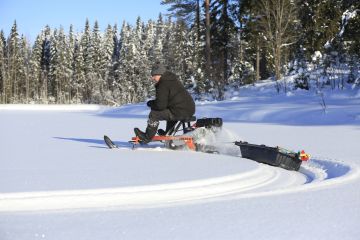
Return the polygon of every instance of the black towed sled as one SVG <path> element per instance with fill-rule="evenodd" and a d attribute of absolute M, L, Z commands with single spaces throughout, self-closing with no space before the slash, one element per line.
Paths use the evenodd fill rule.
<path fill-rule="evenodd" d="M 236 140 L 235 145 L 239 146 L 241 151 L 242 157 L 257 161 L 257 162 L 279 167 L 289 170 L 293 170 L 298 171 L 302 162 L 309 160 L 310 156 L 303 151 L 297 152 L 290 151 L 286 149 L 279 147 L 270 147 L 265 145 L 261 145 L 251 144 L 247 142 L 237 141 Z"/>

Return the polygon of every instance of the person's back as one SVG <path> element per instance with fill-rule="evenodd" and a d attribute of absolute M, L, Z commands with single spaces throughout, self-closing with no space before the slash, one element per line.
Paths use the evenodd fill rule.
<path fill-rule="evenodd" d="M 195 113 L 195 104 L 191 96 L 180 81 L 178 79 L 176 75 L 171 72 L 167 71 L 161 76 L 160 81 L 156 85 L 156 98 L 153 105 L 151 107 L 152 110 L 160 110 L 169 109 L 174 116 L 175 119 L 181 119 L 185 118 L 190 117 Z"/>
<path fill-rule="evenodd" d="M 161 64 L 158 63 L 154 65 L 151 73 L 153 81 L 157 83 L 155 84 L 156 90 L 156 98 L 147 102 L 147 105 L 152 109 L 149 115 L 148 124 L 145 132 L 143 132 L 137 128 L 134 129 L 135 134 L 140 138 L 143 143 L 147 143 L 151 141 L 152 137 L 156 134 L 159 123 L 162 119 L 167 121 L 167 130 L 176 121 L 191 117 L 195 112 L 195 104 L 192 98 L 175 74 L 169 71 Z"/>

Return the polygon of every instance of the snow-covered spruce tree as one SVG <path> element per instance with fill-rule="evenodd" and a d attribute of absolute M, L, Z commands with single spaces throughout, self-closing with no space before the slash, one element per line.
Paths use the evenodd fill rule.
<path fill-rule="evenodd" d="M 297 88 L 308 90 L 310 89 L 310 74 L 308 70 L 308 63 L 306 59 L 305 52 L 306 49 L 303 48 L 301 44 L 300 44 L 295 55 L 297 57 L 290 64 L 289 70 L 295 74 L 297 73 L 297 75 L 294 80 L 294 89 L 299 89 Z M 316 56 L 313 56 L 314 60 L 313 62 L 317 62 Z"/>
<path fill-rule="evenodd" d="M 81 103 L 85 97 L 83 96 L 84 92 L 83 91 L 85 83 L 85 63 L 84 58 L 83 47 L 81 43 L 81 36 L 79 36 L 75 38 L 74 58 L 73 67 L 73 75 L 71 83 L 71 93 L 72 99 L 70 100 L 74 103 Z"/>
<path fill-rule="evenodd" d="M 41 92 L 40 99 L 41 97 L 41 102 L 46 103 L 49 101 L 48 97 L 53 95 L 52 94 L 50 87 L 51 86 L 49 74 L 50 72 L 51 50 L 51 40 L 50 42 L 51 36 L 51 30 L 49 26 L 48 25 L 44 28 L 43 32 L 44 36 L 42 51 L 42 57 L 41 61 L 42 75 L 41 79 L 43 79 L 43 81 L 41 84 Z"/>
<path fill-rule="evenodd" d="M 0 33 L 0 103 L 6 103 L 5 98 L 5 93 L 6 79 L 6 75 L 5 68 L 6 70 L 5 61 L 6 43 L 6 42 L 3 30 L 1 30 Z"/>
<path fill-rule="evenodd" d="M 113 27 L 113 36 L 114 48 L 112 60 L 113 62 L 118 60 L 120 55 L 120 41 L 118 31 L 118 27 L 116 23 Z"/>
<path fill-rule="evenodd" d="M 203 3 L 203 1 L 197 0 L 162 0 L 161 4 L 167 5 L 171 6 L 167 9 L 171 14 L 178 21 L 182 22 L 191 29 L 195 30 L 194 36 L 195 34 L 197 38 L 197 41 L 200 41 L 201 35 L 201 14 L 202 14 L 201 10 L 201 6 Z"/>
<path fill-rule="evenodd" d="M 150 58 L 152 61 L 153 62 L 158 61 L 164 63 L 165 61 L 163 54 L 163 44 L 165 36 L 165 26 L 162 15 L 163 14 L 159 14 L 159 16 L 155 26 L 155 32 L 153 45 L 151 51 Z"/>
<path fill-rule="evenodd" d="M 144 45 L 144 50 L 146 51 L 147 57 L 150 63 L 152 63 L 156 60 L 153 59 L 152 49 L 153 51 L 153 46 L 155 35 L 155 24 L 153 20 L 149 20 L 145 26 L 144 31 L 144 37 L 145 37 L 143 45 Z"/>
<path fill-rule="evenodd" d="M 66 38 L 65 61 L 66 76 L 67 80 L 65 85 L 64 88 L 64 93 L 66 101 L 66 103 L 70 103 L 72 99 L 72 86 L 71 86 L 74 80 L 74 66 L 75 58 L 74 60 L 75 48 L 75 43 L 76 41 L 75 36 L 73 31 L 73 27 L 74 26 L 70 25 L 69 30 L 69 34 Z"/>
<path fill-rule="evenodd" d="M 149 79 L 151 68 L 155 61 L 156 61 L 154 58 L 152 53 L 153 49 L 153 45 L 155 37 L 155 24 L 153 20 L 149 20 L 145 25 L 143 29 L 143 50 L 146 57 L 144 58 L 147 60 L 148 66 L 147 64 L 147 69 L 146 76 L 148 76 L 148 78 L 146 82 L 146 88 L 148 92 L 147 95 L 150 96 L 154 96 L 154 92 L 155 90 L 152 83 Z"/>
<path fill-rule="evenodd" d="M 127 27 L 127 31 L 128 33 L 127 37 L 126 44 L 123 45 L 123 50 L 125 50 L 123 53 L 126 51 L 126 55 L 122 55 L 125 57 L 123 57 L 122 66 L 125 72 L 124 77 L 127 77 L 126 78 L 128 89 L 131 93 L 128 99 L 128 102 L 138 102 L 138 93 L 137 95 L 140 85 L 140 83 L 137 78 L 135 74 L 136 70 L 137 70 L 135 66 L 136 60 L 137 50 L 135 44 L 134 32 L 131 26 L 128 23 Z"/>
<path fill-rule="evenodd" d="M 60 76 L 57 76 L 61 74 L 61 69 L 58 67 L 59 63 L 59 56 L 57 52 L 59 50 L 58 35 L 57 29 L 54 29 L 49 41 L 50 51 L 49 74 L 48 72 L 48 99 L 49 103 L 55 103 L 56 101 L 57 96 L 58 92 L 58 83 Z"/>
<path fill-rule="evenodd" d="M 300 57 L 305 57 L 304 61 L 305 60 L 309 61 L 311 59 L 311 55 L 316 51 L 321 51 L 324 44 L 324 39 L 320 35 L 320 31 L 319 33 L 321 21 L 321 16 L 317 13 L 319 13 L 319 9 L 320 1 L 316 0 L 305 0 L 303 1 L 297 1 L 297 6 L 299 10 L 298 15 L 299 20 L 302 31 L 299 32 L 299 41 L 296 45 L 298 52 L 301 47 L 302 51 Z M 296 53 L 296 57 L 299 57 L 300 52 Z"/>
<path fill-rule="evenodd" d="M 68 54 L 69 47 L 67 43 L 63 28 L 61 27 L 59 31 L 55 30 L 51 40 L 51 55 L 50 68 L 51 90 L 51 94 L 55 103 L 63 103 L 67 102 L 66 99 L 70 96 L 67 96 L 68 91 L 68 87 L 70 83 L 71 77 L 71 66 L 69 66 L 69 63 L 71 55 Z"/>
<path fill-rule="evenodd" d="M 317 14 L 318 18 L 316 35 L 322 40 L 320 44 L 322 49 L 333 39 L 338 33 L 340 28 L 342 11 L 341 10 L 341 4 L 342 0 L 327 0 L 321 2 L 319 6 L 318 12 Z"/>
<path fill-rule="evenodd" d="M 188 42 L 184 46 L 186 49 L 189 45 L 194 47 L 194 51 L 196 52 L 195 56 L 193 55 L 191 63 L 189 63 L 189 58 L 186 59 L 187 71 L 187 77 L 190 73 L 190 79 L 192 79 L 193 84 L 197 93 L 210 90 L 211 81 L 211 72 L 212 68 L 211 63 L 210 46 L 211 48 L 210 35 L 210 16 L 210 10 L 210 1 L 188 0 L 163 0 L 161 4 L 166 4 L 170 6 L 168 10 L 176 20 L 175 22 L 185 23 L 187 30 L 186 37 Z"/>
<path fill-rule="evenodd" d="M 24 103 L 28 103 L 29 101 L 30 76 L 29 71 L 29 70 L 30 48 L 26 39 L 22 34 L 19 44 L 19 60 L 20 64 L 19 75 L 18 74 L 19 79 L 18 83 L 19 95 L 19 101 Z"/>
<path fill-rule="evenodd" d="M 204 91 L 204 86 L 203 81 L 204 77 L 204 73 L 201 68 L 204 64 L 205 59 L 203 57 L 203 48 L 201 44 L 198 40 L 198 35 L 197 28 L 193 26 L 193 30 L 189 29 L 186 25 L 179 25 L 179 39 L 182 39 L 183 43 L 181 47 L 182 49 L 179 48 L 179 55 L 183 60 L 183 70 L 185 74 L 185 81 L 184 83 L 187 88 L 191 89 L 196 92 L 199 90 Z"/>
<path fill-rule="evenodd" d="M 310 81 L 309 76 L 309 72 L 308 74 L 307 69 L 305 63 L 302 61 L 301 60 L 298 71 L 298 75 L 295 79 L 294 85 L 295 89 L 299 88 L 302 89 L 309 90 L 310 86 L 309 81 Z"/>
<path fill-rule="evenodd" d="M 60 60 L 60 65 L 63 70 L 60 80 L 58 83 L 58 89 L 59 93 L 58 100 L 57 102 L 64 103 L 68 103 L 70 100 L 70 93 L 69 95 L 70 84 L 72 76 L 72 66 L 74 46 L 74 41 L 73 36 L 72 36 L 69 31 L 69 37 L 71 36 L 72 38 L 73 39 L 69 39 L 64 33 L 64 31 L 62 27 L 60 29 L 58 38 L 59 38 L 59 48 L 62 52 L 63 53 L 59 54 Z"/>
<path fill-rule="evenodd" d="M 129 43 L 128 47 L 128 51 L 129 57 L 128 55 L 127 70 L 129 75 L 128 77 L 129 83 L 132 87 L 134 92 L 133 101 L 134 102 L 142 101 L 146 92 L 144 89 L 144 86 L 147 75 L 143 73 L 144 67 L 146 70 L 146 66 L 144 66 L 142 60 L 146 60 L 141 58 L 145 56 L 144 51 L 142 51 L 143 46 L 142 45 L 142 27 L 141 18 L 138 16 L 135 27 L 130 27 Z"/>
<path fill-rule="evenodd" d="M 211 3 L 211 34 L 212 62 L 215 85 L 217 88 L 217 98 L 222 100 L 224 96 L 223 91 L 226 84 L 228 84 L 228 80 L 230 72 L 229 69 L 230 52 L 232 52 L 230 43 L 231 37 L 235 30 L 235 25 L 233 20 L 230 16 L 229 1 L 227 0 L 216 0 Z"/>
<path fill-rule="evenodd" d="M 229 59 L 228 63 L 229 67 L 229 83 L 232 83 L 232 86 L 238 86 L 244 84 L 249 84 L 266 77 L 264 73 L 260 72 L 261 55 L 262 55 L 264 45 L 262 41 L 263 37 L 262 34 L 256 26 L 256 22 L 257 16 L 252 12 L 255 2 L 251 1 L 245 1 L 237 2 L 229 1 L 228 5 L 230 17 L 232 18 L 234 30 L 229 33 L 230 38 L 228 46 L 229 52 Z"/>
<path fill-rule="evenodd" d="M 94 103 L 98 103 L 96 104 L 102 103 L 102 101 L 106 87 L 106 83 L 104 75 L 107 74 L 102 70 L 104 69 L 103 65 L 104 63 L 103 59 L 104 55 L 103 56 L 104 53 L 102 49 L 103 47 L 102 38 L 100 34 L 99 26 L 98 21 L 95 21 L 95 23 L 93 29 L 91 38 L 92 60 L 93 67 L 91 77 L 90 79 L 92 88 L 92 93 L 91 102 Z"/>
<path fill-rule="evenodd" d="M 114 82 L 114 96 L 120 104 L 132 102 L 144 101 L 148 97 L 150 88 L 152 87 L 149 79 L 150 67 L 150 56 L 153 52 L 154 41 L 153 34 L 153 25 L 151 21 L 145 28 L 139 17 L 134 29 L 128 24 L 124 22 L 121 30 L 120 39 L 120 52 L 118 64 L 116 64 Z"/>
<path fill-rule="evenodd" d="M 149 79 L 149 71 L 150 73 L 149 65 L 150 65 L 144 45 L 145 38 L 144 33 L 143 25 L 140 18 L 138 18 L 136 24 L 135 28 L 133 28 L 129 25 L 126 26 L 128 34 L 124 35 L 125 39 L 123 39 L 122 44 L 120 59 L 121 59 L 121 67 L 125 70 L 126 78 L 128 84 L 128 88 L 132 94 L 129 100 L 131 102 L 135 102 L 144 101 L 148 96 L 149 88 L 151 83 Z"/>
<path fill-rule="evenodd" d="M 360 85 L 360 76 L 359 71 L 360 67 L 359 63 L 360 57 L 360 31 L 359 27 L 360 21 L 360 1 L 344 1 L 342 7 L 341 6 L 342 12 L 340 30 L 337 35 L 337 39 L 341 41 L 340 50 L 345 57 L 343 59 L 345 63 L 341 65 L 343 69 L 341 78 L 340 83 L 341 88 L 345 87 L 344 80 L 353 85 L 353 87 Z"/>
<path fill-rule="evenodd" d="M 245 39 L 241 40 L 240 32 L 236 32 L 231 34 L 230 45 L 233 46 L 229 49 L 232 49 L 230 56 L 229 65 L 229 77 L 228 82 L 234 86 L 239 86 L 245 84 L 251 84 L 255 82 L 260 79 L 260 57 L 261 51 L 259 42 L 260 36 L 259 38 L 256 34 L 253 42 L 252 40 L 250 45 Z M 246 50 L 244 55 L 242 51 Z M 246 55 L 243 57 L 241 56 Z"/>
<path fill-rule="evenodd" d="M 170 69 L 172 71 L 179 77 L 180 81 L 184 83 L 189 78 L 188 69 L 186 61 L 186 54 L 188 54 L 186 47 L 186 34 L 187 30 L 184 22 L 180 20 L 175 24 L 169 21 L 165 24 L 165 36 L 163 44 L 163 55 L 165 59 L 165 63 Z"/>
<path fill-rule="evenodd" d="M 341 19 L 339 29 L 335 32 L 335 36 L 326 42 L 325 46 L 325 57 L 324 62 L 326 63 L 325 70 L 329 78 L 328 82 L 333 90 L 336 88 L 343 89 L 345 84 L 345 78 L 348 78 L 348 74 L 344 73 L 350 71 L 348 64 L 350 58 L 348 57 L 347 50 L 348 46 L 346 46 L 348 41 L 344 41 L 344 36 L 350 19 L 356 16 L 356 11 L 350 11 L 347 9 L 342 13 L 341 5 L 332 10 L 337 14 L 336 16 L 340 16 L 339 19 Z M 339 10 L 341 13 L 339 15 Z"/>
<path fill-rule="evenodd" d="M 142 30 L 141 21 L 138 17 L 137 22 L 135 29 L 128 24 L 125 27 L 124 35 L 122 33 L 122 45 L 120 53 L 120 59 L 122 71 L 123 72 L 122 77 L 124 77 L 123 82 L 126 82 L 127 90 L 130 94 L 129 98 L 127 98 L 127 102 L 137 102 L 143 100 L 144 98 L 143 84 L 144 82 L 142 78 L 147 76 L 140 75 L 143 67 L 145 66 L 141 66 L 141 50 L 142 46 L 140 46 L 142 41 Z"/>
<path fill-rule="evenodd" d="M 206 92 L 205 75 L 204 66 L 205 66 L 204 43 L 205 42 L 201 40 L 204 36 L 200 36 L 200 41 L 199 39 L 198 30 L 195 26 L 189 30 L 186 37 L 187 41 L 185 46 L 186 48 L 186 62 L 189 71 L 190 77 L 193 81 L 193 88 L 196 94 L 198 99 Z"/>
<path fill-rule="evenodd" d="M 195 90 L 206 89 L 203 83 L 204 74 L 201 68 L 204 63 L 204 59 L 200 59 L 203 55 L 203 49 L 198 41 L 197 36 L 197 29 L 194 27 L 192 32 L 185 23 L 184 21 L 178 20 L 174 26 L 172 31 L 173 35 L 170 39 L 170 45 L 172 45 L 174 61 L 174 70 L 180 78 L 186 88 L 190 89 L 191 88 Z"/>
<path fill-rule="evenodd" d="M 344 3 L 348 1 L 344 1 L 342 20 L 344 24 L 343 25 L 343 35 L 342 35 L 345 46 L 346 53 L 351 56 L 353 56 L 358 59 L 360 59 L 360 27 L 359 29 L 360 23 L 360 1 L 353 1 L 350 4 L 350 0 L 346 6 Z"/>
<path fill-rule="evenodd" d="M 42 31 L 36 38 L 34 45 L 33 45 L 30 59 L 29 64 L 29 68 L 31 69 L 30 74 L 30 95 L 33 101 L 38 102 L 40 101 L 41 91 L 41 85 L 44 80 L 43 78 L 42 80 L 42 67 L 41 65 L 42 61 L 43 49 L 44 35 Z"/>
<path fill-rule="evenodd" d="M 255 6 L 256 2 L 250 1 L 241 1 L 238 6 L 234 5 L 231 5 L 231 11 L 234 16 L 236 16 L 235 20 L 237 31 L 232 36 L 231 42 L 232 42 L 235 54 L 231 69 L 232 73 L 231 79 L 235 80 L 239 84 L 249 84 L 268 77 L 262 63 L 264 62 L 264 56 L 266 52 L 263 33 L 259 28 L 257 23 L 259 20 L 259 15 L 257 14 Z"/>
<path fill-rule="evenodd" d="M 204 24 L 202 24 L 202 17 L 201 6 L 203 3 L 203 1 L 197 0 L 187 0 L 183 1 L 173 0 L 163 0 L 162 3 L 171 6 L 167 9 L 176 20 L 176 28 L 179 28 L 178 24 L 180 23 L 181 28 L 186 29 L 185 38 L 185 43 L 183 44 L 185 57 L 186 73 L 186 80 L 191 80 L 193 86 L 195 90 L 198 94 L 205 92 L 205 73 L 203 69 L 205 66 L 205 58 L 204 51 L 205 47 Z"/>
<path fill-rule="evenodd" d="M 80 86 L 82 89 L 82 98 L 83 96 L 82 102 L 89 103 L 91 102 L 92 98 L 94 92 L 93 91 L 95 78 L 94 77 L 94 69 L 93 71 L 94 61 L 93 57 L 94 55 L 94 49 L 92 43 L 92 34 L 90 28 L 89 20 L 87 19 L 85 23 L 85 27 L 84 32 L 81 37 L 81 42 L 80 42 L 82 50 L 83 55 L 84 67 L 84 82 L 82 86 Z"/>
<path fill-rule="evenodd" d="M 178 42 L 175 43 L 176 28 L 174 26 L 175 24 L 171 21 L 171 17 L 165 22 L 164 27 L 164 36 L 162 45 L 163 45 L 162 49 L 162 53 L 165 59 L 164 60 L 165 65 L 169 67 L 169 70 L 173 71 L 176 75 L 178 72 L 175 65 L 179 64 L 175 61 L 175 51 L 176 45 Z"/>
<path fill-rule="evenodd" d="M 317 0 L 306 0 L 302 1 L 297 1 L 298 9 L 298 17 L 300 22 L 301 27 L 301 31 L 299 33 L 302 47 L 304 51 L 304 55 L 307 61 L 311 61 L 311 56 L 317 51 L 324 53 L 324 47 L 326 43 L 335 37 L 338 31 L 339 27 L 341 12 L 341 6 L 343 1 L 339 0 L 325 0 L 321 1 Z"/>
<path fill-rule="evenodd" d="M 20 71 L 21 67 L 20 48 L 20 44 L 19 33 L 18 35 L 16 20 L 11 29 L 10 35 L 8 39 L 7 46 L 7 64 L 9 80 L 5 85 L 5 97 L 7 103 L 14 103 L 19 102 L 19 91 Z"/>
<path fill-rule="evenodd" d="M 137 20 L 136 25 L 134 31 L 134 41 L 136 50 L 135 53 L 135 58 L 136 66 L 135 73 L 140 83 L 140 85 L 137 91 L 140 101 L 144 101 L 146 99 L 150 96 L 149 92 L 152 87 L 152 83 L 149 79 L 150 77 L 151 63 L 148 55 L 147 50 L 144 44 L 147 39 L 145 32 L 145 27 L 140 17 Z"/>
<path fill-rule="evenodd" d="M 349 62 L 349 70 L 350 72 L 347 81 L 348 83 L 353 85 L 353 87 L 360 86 L 360 72 L 359 57 L 354 54 L 354 55 L 351 56 Z"/>
<path fill-rule="evenodd" d="M 108 25 L 105 34 L 103 41 L 104 46 L 104 51 L 106 51 L 106 55 L 111 52 L 112 53 L 111 57 L 111 61 L 108 66 L 109 67 L 109 71 L 106 79 L 107 81 L 108 90 L 111 91 L 113 90 L 114 73 L 116 66 L 117 63 L 119 59 L 120 50 L 120 46 L 119 42 L 120 42 L 118 31 L 118 27 L 116 23 L 114 26 L 112 26 Z M 110 48 L 112 47 L 113 49 Z"/>
<path fill-rule="evenodd" d="M 352 43 L 356 42 L 353 37 L 349 38 L 345 37 L 347 34 L 348 24 L 351 20 L 346 18 L 354 13 L 352 10 L 356 9 L 355 5 L 357 4 L 360 9 L 360 4 L 353 1 L 328 0 L 324 1 L 308 0 L 304 1 L 299 1 L 299 16 L 301 27 L 301 38 L 297 45 L 297 53 L 301 48 L 305 53 L 305 59 L 309 62 L 311 61 L 311 57 L 315 52 L 322 56 L 321 63 L 316 65 L 318 72 L 324 72 L 318 77 L 317 86 L 322 88 L 324 84 L 329 85 L 333 88 L 337 85 L 342 88 L 344 82 L 347 75 L 343 73 L 348 71 L 344 65 L 350 55 L 348 51 L 351 47 Z M 357 32 L 352 30 L 348 33 Z"/>
<path fill-rule="evenodd" d="M 134 88 L 130 83 L 128 79 L 128 74 L 129 74 L 128 70 L 129 62 L 131 65 L 131 55 L 129 51 L 130 40 L 129 40 L 131 32 L 130 26 L 124 21 L 120 33 L 120 41 L 119 43 L 120 47 L 119 58 L 118 62 L 114 71 L 115 75 L 114 80 L 114 90 L 113 95 L 116 101 L 121 105 L 127 103 L 131 103 L 134 98 L 135 93 Z"/>
<path fill-rule="evenodd" d="M 114 100 L 112 96 L 114 77 L 113 68 L 114 62 L 116 58 L 114 52 L 116 51 L 117 47 L 117 36 L 115 35 L 114 28 L 110 25 L 108 25 L 106 29 L 105 34 L 103 38 L 102 50 L 101 67 L 101 74 L 102 78 L 105 82 L 104 83 L 103 96 L 103 100 L 105 104 L 117 104 Z"/>

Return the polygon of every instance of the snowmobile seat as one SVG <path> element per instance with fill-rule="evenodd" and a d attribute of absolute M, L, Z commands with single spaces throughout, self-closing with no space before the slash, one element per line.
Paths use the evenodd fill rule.
<path fill-rule="evenodd" d="M 182 130 L 184 134 L 193 130 L 192 125 L 191 127 L 191 122 L 197 121 L 196 120 L 196 116 L 193 116 L 182 119 L 175 119 L 175 120 L 171 122 L 173 122 L 173 126 L 167 131 L 166 131 L 165 135 L 175 135 L 180 129 L 180 131 Z"/>
<path fill-rule="evenodd" d="M 176 121 L 180 121 L 185 123 L 189 123 L 190 122 L 196 121 L 196 116 L 190 116 L 192 117 L 188 117 L 183 119 L 176 119 Z"/>

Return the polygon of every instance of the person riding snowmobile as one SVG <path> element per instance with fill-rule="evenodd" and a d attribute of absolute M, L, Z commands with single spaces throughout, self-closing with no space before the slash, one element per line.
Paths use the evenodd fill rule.
<path fill-rule="evenodd" d="M 158 62 L 152 67 L 151 78 L 155 83 L 156 95 L 155 99 L 147 102 L 147 106 L 151 108 L 147 123 L 147 127 L 144 133 L 138 128 L 134 128 L 135 135 L 140 139 L 142 143 L 148 143 L 156 134 L 159 125 L 159 121 L 163 120 L 167 120 L 166 130 L 159 129 L 159 134 L 163 135 L 176 124 L 177 121 L 187 119 L 193 116 L 195 112 L 195 103 L 191 96 L 179 80 L 175 74 L 167 70 L 165 66 Z"/>

